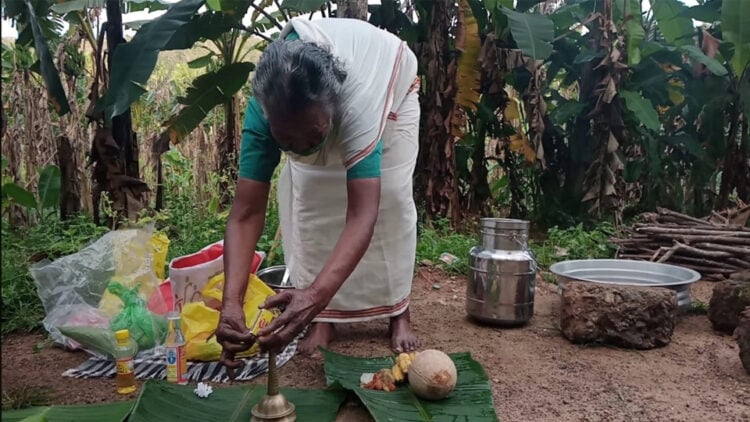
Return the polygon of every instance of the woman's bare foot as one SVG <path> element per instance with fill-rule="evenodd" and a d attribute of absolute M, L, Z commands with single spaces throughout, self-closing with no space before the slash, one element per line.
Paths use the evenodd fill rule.
<path fill-rule="evenodd" d="M 300 342 L 298 346 L 301 353 L 310 356 L 317 354 L 319 345 L 326 348 L 335 336 L 335 331 L 332 323 L 312 323 L 307 334 Z"/>
<path fill-rule="evenodd" d="M 391 336 L 391 348 L 394 353 L 410 352 L 416 350 L 421 344 L 415 333 L 411 328 L 410 315 L 410 311 L 408 307 L 406 311 L 399 315 L 391 318 L 390 321 L 389 332 Z"/>

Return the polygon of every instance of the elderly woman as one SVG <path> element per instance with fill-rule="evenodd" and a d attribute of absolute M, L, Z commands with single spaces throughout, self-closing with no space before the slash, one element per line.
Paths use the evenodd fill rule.
<path fill-rule="evenodd" d="M 311 322 L 308 334 L 300 343 L 300 351 L 310 354 L 334 339 L 334 324 L 390 318 L 391 345 L 394 352 L 409 351 L 418 347 L 418 341 L 410 326 L 409 301 L 415 257 L 417 215 L 413 198 L 412 177 L 418 151 L 419 106 L 416 57 L 400 39 L 363 21 L 347 19 L 293 20 L 285 27 L 279 38 L 268 46 L 259 61 L 252 84 L 254 96 L 247 106 L 241 148 L 239 178 L 225 236 L 225 274 L 224 303 L 216 335 L 224 350 L 222 360 L 229 368 L 239 366 L 233 359 L 235 353 L 250 347 L 256 339 L 248 331 L 242 309 L 251 256 L 263 228 L 271 177 L 284 151 L 288 158 L 279 178 L 278 198 L 282 240 L 286 263 L 297 289 L 281 291 L 262 306 L 268 308 L 285 305 L 285 313 L 260 332 L 257 340 L 264 349 L 278 349 L 289 343 Z"/>

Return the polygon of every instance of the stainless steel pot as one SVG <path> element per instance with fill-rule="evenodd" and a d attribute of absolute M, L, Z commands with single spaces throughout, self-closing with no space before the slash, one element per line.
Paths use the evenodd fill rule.
<path fill-rule="evenodd" d="M 497 218 L 485 218 L 480 220 L 481 245 L 473 247 L 469 253 L 469 277 L 466 307 L 467 314 L 479 321 L 499 325 L 523 325 L 533 317 L 534 298 L 537 264 L 532 252 L 528 248 L 529 221 L 522 220 Z"/>
<path fill-rule="evenodd" d="M 295 288 L 289 276 L 289 273 L 285 265 L 275 265 L 277 266 L 272 266 L 259 270 L 257 273 L 258 278 L 270 287 L 275 290 L 293 289 Z"/>

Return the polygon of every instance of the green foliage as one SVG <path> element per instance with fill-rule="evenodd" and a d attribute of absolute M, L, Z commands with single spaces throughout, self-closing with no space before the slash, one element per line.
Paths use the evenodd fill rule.
<path fill-rule="evenodd" d="M 247 10 L 249 6 L 249 0 L 206 0 L 206 4 L 208 8 L 215 11 L 219 11 L 227 15 L 232 15 L 243 16 Z"/>
<path fill-rule="evenodd" d="M 619 94 L 624 98 L 627 109 L 635 114 L 636 119 L 641 122 L 647 128 L 655 131 L 659 129 L 660 124 L 658 115 L 650 101 L 637 92 L 623 90 Z"/>
<path fill-rule="evenodd" d="M 185 137 L 197 127 L 214 107 L 231 100 L 235 93 L 241 89 L 246 83 L 250 72 L 254 69 L 254 64 L 249 62 L 241 62 L 227 65 L 216 71 L 212 71 L 199 76 L 187 90 L 186 96 L 177 98 L 178 102 L 184 106 L 180 111 L 166 122 L 167 127 L 163 136 L 167 136 L 172 143 Z"/>
<path fill-rule="evenodd" d="M 550 265 L 563 260 L 613 258 L 617 248 L 609 239 L 617 233 L 611 224 L 602 222 L 588 230 L 581 224 L 563 229 L 554 226 L 548 230 L 548 238 L 541 242 L 535 242 L 531 244 L 531 248 L 534 252 L 540 269 L 546 270 Z"/>
<path fill-rule="evenodd" d="M 678 0 L 650 0 L 651 5 L 654 16 L 658 23 L 660 31 L 668 42 L 677 45 L 684 45 L 692 43 L 692 37 L 694 30 L 691 20 L 683 14 L 689 9 L 683 3 Z"/>
<path fill-rule="evenodd" d="M 191 20 L 196 11 L 204 4 L 203 0 L 183 0 L 168 9 L 166 13 L 143 25 L 129 43 L 119 45 L 114 54 L 110 78 L 110 84 L 106 94 L 97 105 L 98 109 L 105 111 L 105 116 L 107 121 L 125 112 L 145 91 L 143 87 L 148 80 L 156 64 L 159 53 L 179 28 Z"/>
<path fill-rule="evenodd" d="M 691 303 L 689 308 L 687 312 L 692 315 L 704 315 L 708 314 L 709 308 L 708 304 L 704 302 L 697 300 L 693 300 Z"/>
<path fill-rule="evenodd" d="M 191 48 L 194 44 L 200 40 L 216 40 L 229 31 L 240 26 L 239 15 L 230 15 L 210 10 L 193 16 L 186 24 L 181 26 L 176 30 L 162 50 L 179 50 Z"/>
<path fill-rule="evenodd" d="M 196 187 L 192 168 L 194 164 L 188 160 L 177 150 L 173 149 L 163 155 L 165 202 L 169 206 L 152 217 L 140 219 L 142 223 L 154 220 L 156 229 L 165 233 L 170 240 L 167 260 L 193 253 L 208 245 L 224 238 L 228 211 L 218 212 L 219 191 L 218 187 L 221 176 L 210 172 L 209 182 L 204 186 Z M 275 198 L 270 198 L 265 226 L 256 248 L 259 251 L 269 253 L 272 246 L 279 221 Z M 280 241 L 276 248 L 273 260 L 264 262 L 264 266 L 283 263 Z"/>
<path fill-rule="evenodd" d="M 697 61 L 702 64 L 706 66 L 709 71 L 715 75 L 720 76 L 724 76 L 728 73 L 726 68 L 718 61 L 707 56 L 699 49 L 695 46 L 691 45 L 685 45 L 680 47 L 680 50 L 687 54 L 690 58 Z"/>
<path fill-rule="evenodd" d="M 52 400 L 53 389 L 49 387 L 40 387 L 25 385 L 7 391 L 3 389 L 2 396 L 2 411 L 21 409 L 37 406 L 43 406 L 49 404 Z M 4 414 L 2 420 L 6 420 Z"/>
<path fill-rule="evenodd" d="M 645 38 L 645 32 L 642 21 L 641 0 L 623 0 L 614 2 L 616 7 L 620 13 L 620 20 L 624 22 L 624 26 L 627 38 L 628 65 L 632 66 L 638 64 L 641 59 L 641 44 Z"/>
<path fill-rule="evenodd" d="M 164 232 L 170 239 L 170 245 L 168 253 L 168 260 L 181 256 L 193 253 L 210 244 L 221 240 L 224 236 L 227 213 L 218 213 L 215 206 L 211 207 L 212 197 L 218 194 L 218 179 L 215 174 L 208 184 L 197 189 L 193 179 L 192 163 L 176 150 L 172 150 L 162 155 L 163 163 L 165 204 L 169 206 L 153 217 L 156 223 L 156 229 Z M 206 197 L 201 195 L 199 189 L 214 192 L 214 195 Z"/>
<path fill-rule="evenodd" d="M 2 417 L 3 421 L 18 422 L 28 422 L 32 421 L 55 422 L 67 421 L 86 422 L 115 421 L 125 421 L 133 406 L 134 401 L 120 401 L 111 403 L 101 403 L 86 405 L 59 405 L 40 407 L 40 405 L 26 409 L 3 412 Z"/>
<path fill-rule="evenodd" d="M 48 16 L 51 2 L 46 0 L 10 0 L 4 3 L 4 17 L 16 19 L 20 30 L 17 42 L 20 45 L 26 45 L 32 40 L 38 60 L 39 72 L 44 79 L 49 96 L 49 100 L 58 115 L 62 116 L 71 111 L 68 100 L 50 50 L 50 42 L 59 39 L 59 20 L 52 16 Z"/>
<path fill-rule="evenodd" d="M 552 47 L 551 43 L 555 34 L 555 30 L 553 22 L 548 17 L 538 14 L 520 13 L 504 7 L 500 9 L 508 18 L 512 35 L 519 49 L 526 55 L 537 60 L 543 60 L 548 58 L 552 52 Z"/>
<path fill-rule="evenodd" d="M 32 50 L 16 43 L 11 45 L 2 42 L 2 80 L 4 84 L 11 84 L 14 73 L 31 69 L 35 62 L 35 58 Z"/>
<path fill-rule="evenodd" d="M 295 10 L 302 13 L 307 13 L 315 11 L 320 9 L 326 2 L 325 0 L 283 0 L 281 3 L 281 9 L 290 9 Z"/>
<path fill-rule="evenodd" d="M 11 182 L 3 185 L 3 199 L 8 199 L 27 209 L 37 209 L 37 203 L 36 199 L 32 193 L 16 184 L 16 183 Z"/>
<path fill-rule="evenodd" d="M 59 167 L 55 165 L 50 165 L 41 170 L 39 177 L 38 186 L 39 208 L 44 209 L 53 208 L 59 206 L 61 187 L 61 176 Z"/>
<path fill-rule="evenodd" d="M 745 0 L 723 0 L 722 7 L 722 33 L 725 40 L 731 42 L 734 46 L 734 51 L 731 61 L 732 67 L 737 77 L 740 79 L 750 63 L 750 3 Z"/>
<path fill-rule="evenodd" d="M 27 209 L 36 211 L 43 220 L 45 216 L 45 211 L 54 210 L 59 206 L 60 198 L 61 181 L 60 170 L 56 165 L 48 165 L 40 171 L 37 192 L 37 196 L 13 182 L 9 181 L 4 183 L 2 187 L 3 209 L 5 210 L 8 204 L 15 203 Z"/>
<path fill-rule="evenodd" d="M 438 264 L 450 272 L 457 274 L 467 274 L 468 268 L 468 254 L 470 249 L 478 243 L 475 237 L 459 233 L 451 228 L 449 221 L 445 220 L 439 220 L 432 223 L 432 227 L 423 227 L 419 230 L 416 250 L 417 264 L 427 260 L 434 264 Z M 440 262 L 440 256 L 444 253 L 448 253 L 455 256 L 459 259 L 451 264 Z"/>

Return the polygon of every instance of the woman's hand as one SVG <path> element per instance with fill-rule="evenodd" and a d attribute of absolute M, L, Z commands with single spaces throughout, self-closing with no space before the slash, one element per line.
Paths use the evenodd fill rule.
<path fill-rule="evenodd" d="M 243 365 L 242 361 L 235 361 L 235 355 L 250 349 L 256 341 L 256 337 L 246 325 L 245 315 L 241 304 L 226 304 L 222 310 L 216 332 L 217 341 L 223 348 L 220 358 L 220 362 L 226 367 L 227 373 L 230 379 L 234 379 L 234 370 L 241 368 Z"/>
<path fill-rule="evenodd" d="M 285 305 L 285 309 L 280 316 L 275 319 L 258 333 L 258 342 L 263 350 L 270 350 L 279 351 L 289 343 L 323 310 L 330 300 L 317 291 L 311 288 L 295 289 L 284 290 L 279 293 L 268 298 L 259 308 L 264 309 L 270 309 Z"/>

